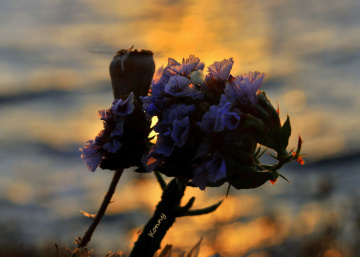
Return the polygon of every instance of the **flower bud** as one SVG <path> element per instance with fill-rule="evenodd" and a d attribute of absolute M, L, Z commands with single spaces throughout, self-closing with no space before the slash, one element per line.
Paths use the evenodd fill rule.
<path fill-rule="evenodd" d="M 115 56 L 110 64 L 110 74 L 112 83 L 114 98 L 116 99 L 120 99 L 122 95 L 127 95 L 133 92 L 136 97 L 145 96 L 148 94 L 149 89 L 153 76 L 155 69 L 155 64 L 153 58 L 153 53 L 148 50 L 132 50 L 132 46 L 130 49 L 125 49 L 119 50 Z"/>

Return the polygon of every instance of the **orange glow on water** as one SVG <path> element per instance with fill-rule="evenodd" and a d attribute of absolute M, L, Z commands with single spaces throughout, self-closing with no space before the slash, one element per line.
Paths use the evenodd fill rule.
<path fill-rule="evenodd" d="M 163 240 L 162 245 L 171 244 L 177 249 L 188 250 L 202 237 L 204 238 L 200 257 L 207 257 L 217 252 L 234 257 L 240 256 L 254 250 L 278 245 L 290 238 L 300 238 L 314 233 L 329 220 L 333 220 L 332 216 L 315 203 L 305 204 L 298 215 L 291 214 L 285 210 L 279 210 L 273 217 L 264 215 L 264 204 L 258 196 L 250 194 L 245 194 L 234 197 L 230 195 L 225 199 L 223 203 L 215 212 L 200 216 L 178 218 Z M 160 199 L 161 191 L 155 180 L 142 180 L 127 184 L 117 196 L 111 207 L 110 213 L 121 212 L 135 208 L 140 208 L 150 216 L 156 204 Z M 185 204 L 192 195 L 196 197 L 195 208 L 201 208 L 216 203 L 219 199 L 213 198 L 198 189 L 189 188 L 181 204 Z M 128 247 L 131 247 L 136 240 L 141 226 L 128 232 Z M 267 256 L 267 252 L 255 251 L 251 256 Z M 243 217 L 247 217 L 246 221 L 238 221 Z M 326 254 L 336 254 L 333 250 Z M 132 194 L 135 189 L 136 195 Z"/>
<path fill-rule="evenodd" d="M 276 233 L 274 225 L 265 217 L 260 217 L 246 224 L 239 222 L 227 225 L 217 236 L 216 247 L 222 252 L 235 252 L 241 255 L 249 250 L 254 248 L 259 245 L 267 245 L 275 234 Z"/>

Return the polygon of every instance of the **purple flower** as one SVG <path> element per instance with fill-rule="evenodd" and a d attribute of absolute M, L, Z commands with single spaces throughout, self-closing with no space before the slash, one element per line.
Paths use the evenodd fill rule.
<path fill-rule="evenodd" d="M 110 137 L 117 136 L 121 136 L 124 132 L 123 128 L 124 122 L 124 117 L 120 117 L 122 118 L 117 118 L 115 124 L 115 125 L 110 135 Z"/>
<path fill-rule="evenodd" d="M 103 148 L 109 152 L 114 153 L 115 153 L 120 149 L 122 145 L 118 140 L 114 139 L 110 141 L 109 141 L 103 145 Z"/>
<path fill-rule="evenodd" d="M 197 167 L 194 172 L 194 176 L 192 179 L 191 183 L 196 186 L 200 188 L 201 190 L 205 190 L 206 187 L 208 183 L 208 179 L 207 178 L 208 174 L 205 165 L 200 165 L 202 166 Z"/>
<path fill-rule="evenodd" d="M 223 80 L 223 81 L 227 81 L 226 80 L 230 74 L 230 70 L 232 69 L 233 63 L 234 63 L 232 58 L 228 58 L 230 59 L 224 59 L 223 61 L 217 62 L 217 61 L 208 67 L 209 75 L 213 77 L 217 77 Z"/>
<path fill-rule="evenodd" d="M 84 153 L 81 156 L 81 157 L 85 163 L 86 167 L 90 170 L 94 172 L 99 166 L 101 162 L 103 154 L 102 144 L 103 145 L 101 138 L 98 136 L 93 140 L 89 140 L 87 141 L 87 145 L 85 145 L 83 149 L 79 149 Z"/>
<path fill-rule="evenodd" d="M 219 180 L 225 177 L 226 177 L 226 164 L 224 159 L 220 157 L 217 153 L 215 153 L 213 158 L 209 161 L 207 162 L 206 166 L 208 170 L 208 178 L 211 183 L 215 183 Z"/>
<path fill-rule="evenodd" d="M 112 105 L 111 109 L 115 117 L 122 117 L 131 114 L 135 108 L 134 103 L 134 96 L 133 91 L 126 100 L 118 99 L 114 100 Z"/>
<path fill-rule="evenodd" d="M 166 85 L 164 91 L 170 95 L 174 96 L 175 97 L 190 97 L 194 99 L 199 99 L 203 98 L 203 93 L 196 88 L 191 82 L 191 80 L 185 77 L 179 75 L 175 75 L 170 78 L 168 83 Z"/>
<path fill-rule="evenodd" d="M 233 104 L 231 102 L 227 102 L 223 107 L 218 108 L 214 127 L 214 131 L 216 132 L 220 132 L 226 129 L 230 130 L 234 130 L 239 124 L 241 118 L 239 112 L 234 111 L 234 112 L 230 111 L 230 108 L 231 110 Z"/>
<path fill-rule="evenodd" d="M 199 58 L 194 56 L 195 55 L 190 55 L 190 56 L 187 60 L 183 59 L 183 61 L 181 65 L 177 64 L 170 66 L 170 72 L 172 72 L 172 74 L 176 74 L 181 75 L 186 77 L 187 76 L 193 71 L 197 70 L 201 70 L 204 68 L 204 64 L 202 63 L 200 63 L 200 59 Z"/>
<path fill-rule="evenodd" d="M 195 106 L 196 105 L 177 104 L 175 104 L 164 110 L 162 119 L 162 123 L 168 124 L 168 125 L 172 124 L 175 120 L 179 120 L 194 113 L 196 111 Z"/>
<path fill-rule="evenodd" d="M 168 58 L 168 67 L 173 66 L 177 66 L 181 64 L 175 60 L 171 58 Z"/>
<path fill-rule="evenodd" d="M 180 147 L 182 147 L 186 142 L 189 136 L 189 130 L 190 126 L 189 117 L 187 116 L 181 120 L 175 120 L 173 124 L 173 129 L 171 134 L 171 138 L 174 140 L 175 144 L 175 146 Z"/>
<path fill-rule="evenodd" d="M 155 149 L 155 153 L 160 154 L 166 157 L 169 157 L 173 151 L 175 145 L 174 142 L 170 136 L 171 132 L 169 129 L 168 133 L 160 134 L 157 137 L 157 139 Z"/>
<path fill-rule="evenodd" d="M 143 105 L 142 106 L 148 116 L 152 117 L 160 114 L 163 108 L 164 109 L 165 108 L 167 101 L 167 99 L 162 97 L 157 97 L 150 96 L 146 97 L 140 97 L 140 98 L 143 103 Z"/>
<path fill-rule="evenodd" d="M 161 67 L 158 69 L 154 76 L 153 83 L 151 84 L 161 86 L 162 84 L 162 88 L 169 80 L 172 75 L 174 75 L 174 72 L 170 69 L 173 67 L 181 65 L 175 60 L 171 58 L 168 58 L 168 64 L 165 68 Z M 153 92 L 151 92 L 152 94 L 153 96 Z"/>
<path fill-rule="evenodd" d="M 154 127 L 154 131 L 165 135 L 170 135 L 171 133 L 171 129 L 174 121 L 176 120 L 180 120 L 187 116 L 188 116 L 195 112 L 195 105 L 177 104 L 173 104 L 168 108 L 164 109 L 162 113 L 161 118 Z"/>
<path fill-rule="evenodd" d="M 202 130 L 207 132 L 211 132 L 214 130 L 216 118 L 217 114 L 218 106 L 211 106 L 209 110 L 204 115 L 201 122 L 197 122 L 197 123 Z"/>
<path fill-rule="evenodd" d="M 234 103 L 228 102 L 224 102 L 225 96 L 226 95 L 222 95 L 220 104 L 215 106 L 211 106 L 208 112 L 205 113 L 201 122 L 197 122 L 201 129 L 207 132 L 220 132 L 226 129 L 233 130 L 238 127 L 241 118 L 239 110 L 236 108 L 232 108 Z"/>
<path fill-rule="evenodd" d="M 110 112 L 107 110 L 99 110 L 98 113 L 100 117 L 100 119 L 106 122 L 111 120 L 113 118 L 111 112 Z"/>
<path fill-rule="evenodd" d="M 261 88 L 261 84 L 265 74 L 257 72 L 249 72 L 249 75 L 245 74 L 236 78 L 230 82 L 226 84 L 225 90 L 225 94 L 235 103 L 243 105 L 248 105 L 252 106 L 258 102 L 257 91 Z"/>
<path fill-rule="evenodd" d="M 135 108 L 134 103 L 134 95 L 132 92 L 126 100 L 118 99 L 114 101 L 110 109 L 105 110 L 101 110 L 97 113 L 99 113 L 100 119 L 104 121 L 104 128 L 94 140 L 89 140 L 83 149 L 79 149 L 84 153 L 81 156 L 85 163 L 87 168 L 92 171 L 95 171 L 99 166 L 102 161 L 108 153 L 115 153 L 120 150 L 122 146 L 121 142 L 115 137 L 123 135 L 124 131 L 124 124 L 125 116 L 129 115 L 133 112 Z"/>
<path fill-rule="evenodd" d="M 158 73 L 163 72 L 160 74 L 155 74 L 152 84 L 150 88 L 151 95 L 150 96 L 140 97 L 140 98 L 143 103 L 143 108 L 146 112 L 147 115 L 151 117 L 159 114 L 163 108 L 164 108 L 167 101 L 167 100 L 164 96 L 164 88 L 165 86 L 168 82 L 170 78 L 171 74 L 165 75 L 166 72 L 168 68 L 167 66 L 164 70 L 162 67 L 157 71 Z M 160 78 L 156 78 L 159 77 L 160 75 Z"/>
<path fill-rule="evenodd" d="M 196 168 L 194 172 L 194 176 L 192 179 L 191 183 L 198 187 L 202 190 L 205 190 L 206 185 L 207 187 L 208 182 L 215 183 L 221 179 L 226 177 L 226 165 L 225 161 L 221 156 L 220 154 L 216 152 L 215 154 L 201 165 Z"/>
<path fill-rule="evenodd" d="M 195 70 L 203 70 L 204 66 L 204 63 L 200 62 L 200 59 L 197 57 L 193 55 L 190 55 L 188 59 L 184 60 L 183 58 L 183 65 L 184 63 L 187 64 L 196 63 Z"/>

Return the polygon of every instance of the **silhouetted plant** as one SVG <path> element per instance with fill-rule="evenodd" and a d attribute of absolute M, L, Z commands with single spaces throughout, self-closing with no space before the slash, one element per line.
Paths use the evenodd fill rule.
<path fill-rule="evenodd" d="M 193 210 L 194 196 L 182 207 L 181 202 L 187 186 L 197 187 L 204 191 L 208 187 L 218 187 L 226 183 L 231 187 L 238 189 L 256 188 L 268 181 L 275 183 L 279 177 L 286 179 L 279 171 L 285 164 L 295 160 L 303 164 L 301 153 L 302 140 L 300 136 L 296 150 L 287 150 L 291 129 L 289 117 L 281 124 L 278 110 L 274 108 L 264 91 L 259 91 L 265 74 L 257 72 L 252 72 L 235 77 L 230 74 L 234 63 L 232 57 L 209 65 L 206 76 L 203 71 L 205 66 L 198 58 L 192 55 L 180 63 L 170 58 L 166 68 L 161 67 L 153 76 L 155 65 L 150 51 L 135 51 L 131 49 L 118 51 L 110 66 L 111 75 L 115 100 L 110 109 L 98 111 L 105 127 L 93 140 L 89 140 L 82 150 L 82 157 L 89 170 L 94 171 L 98 168 L 115 170 L 114 177 L 102 205 L 91 226 L 84 236 L 77 241 L 78 248 L 73 252 L 73 256 L 82 256 L 94 230 L 105 212 L 124 168 L 137 167 L 135 171 L 145 173 L 154 172 L 163 191 L 161 199 L 152 217 L 145 226 L 133 248 L 130 257 L 152 257 L 159 248 L 162 240 L 168 230 L 178 217 L 201 215 L 213 212 L 219 207 L 222 201 L 203 209 Z M 276 164 L 270 165 L 261 163 L 260 158 L 267 148 L 275 151 Z M 157 133 L 156 143 L 151 143 L 149 135 L 152 129 Z M 171 256 L 171 246 L 167 246 L 159 256 Z M 167 184 L 163 179 L 161 174 L 174 178 Z M 185 256 L 197 256 L 200 242 L 193 252 Z M 157 123 L 150 129 L 150 120 L 157 117 Z"/>

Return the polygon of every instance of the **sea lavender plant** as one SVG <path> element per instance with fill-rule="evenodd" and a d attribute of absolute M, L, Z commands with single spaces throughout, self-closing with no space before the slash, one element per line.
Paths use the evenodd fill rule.
<path fill-rule="evenodd" d="M 161 240 L 178 217 L 200 215 L 215 211 L 221 202 L 200 210 L 191 210 L 195 197 L 191 198 L 184 206 L 179 205 L 187 186 L 197 187 L 204 191 L 208 187 L 218 187 L 225 183 L 237 189 L 257 188 L 267 181 L 275 183 L 279 176 L 286 178 L 278 172 L 283 165 L 294 160 L 304 164 L 300 154 L 302 141 L 300 137 L 295 151 L 287 149 L 291 129 L 289 116 L 283 124 L 280 122 L 279 111 L 274 108 L 264 91 L 259 91 L 265 74 L 257 72 L 252 72 L 235 77 L 230 74 L 234 62 L 232 58 L 214 63 L 207 68 L 207 74 L 204 75 L 204 65 L 199 58 L 192 55 L 180 63 L 170 58 L 166 67 L 158 69 L 153 78 L 149 94 L 144 95 L 151 79 L 149 74 L 154 72 L 154 66 L 148 57 L 149 52 L 145 51 L 145 62 L 134 61 L 126 67 L 129 57 L 143 56 L 130 50 L 119 51 L 110 67 L 114 95 L 116 99 L 110 109 L 98 112 L 105 127 L 94 140 L 90 140 L 84 147 L 82 157 L 88 169 L 93 171 L 97 168 L 116 170 L 112 184 L 116 184 L 120 176 L 115 179 L 116 174 L 125 168 L 136 166 L 138 172 L 154 172 L 163 190 L 162 197 L 153 216 L 145 226 L 129 257 L 152 257 L 160 247 Z M 272 149 L 276 154 L 272 156 L 278 161 L 272 165 L 262 164 L 259 159 L 266 149 Z M 157 134 L 156 143 L 150 143 L 148 136 L 150 131 L 149 124 L 155 116 L 158 123 L 152 128 Z M 175 178 L 167 184 L 159 173 Z M 83 244 L 81 239 L 78 247 L 85 247 L 88 241 Z M 115 188 L 110 186 L 110 199 Z M 114 75 L 115 66 L 119 69 Z M 148 82 L 141 80 L 146 76 Z"/>

